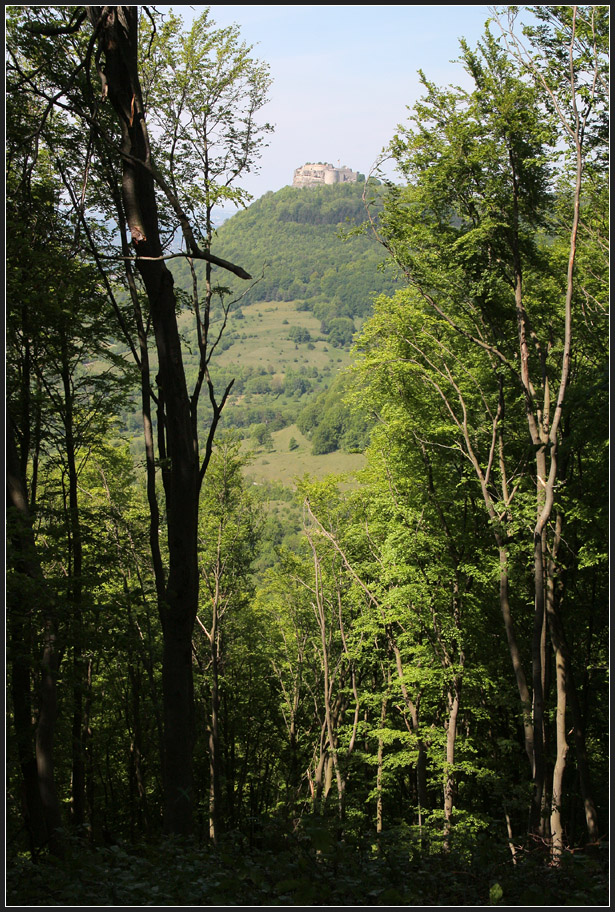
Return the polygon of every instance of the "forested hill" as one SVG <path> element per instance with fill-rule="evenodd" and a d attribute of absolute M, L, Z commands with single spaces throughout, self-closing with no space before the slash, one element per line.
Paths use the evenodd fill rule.
<path fill-rule="evenodd" d="M 235 214 L 218 229 L 212 247 L 213 253 L 248 270 L 254 281 L 240 281 L 224 270 L 213 270 L 213 282 L 229 289 L 223 299 L 231 311 L 225 331 L 215 350 L 213 379 L 218 389 L 233 379 L 233 391 L 222 417 L 222 426 L 238 428 L 245 438 L 261 437 L 264 425 L 273 434 L 287 428 L 315 454 L 359 450 L 368 442 L 365 421 L 352 415 L 340 392 L 342 386 L 335 379 L 351 361 L 350 349 L 355 334 L 372 311 L 374 299 L 381 294 L 392 295 L 399 282 L 399 270 L 390 263 L 385 267 L 386 253 L 366 224 L 365 183 L 303 188 L 286 187 L 277 192 L 269 192 L 246 209 Z M 186 261 L 171 261 L 176 285 L 190 293 L 192 281 Z M 280 470 L 285 477 L 296 462 L 296 452 L 289 456 L 288 443 L 284 437 Z M 197 372 L 196 343 L 184 354 L 188 378 L 193 380 Z M 370 213 L 378 212 L 379 183 L 369 184 Z M 179 319 L 187 338 L 194 334 L 192 316 L 187 310 Z M 214 295 L 212 319 L 219 327 L 222 311 Z M 131 425 L 137 430 L 141 420 L 136 410 Z M 201 261 L 195 265 L 201 277 L 206 269 Z"/>
<path fill-rule="evenodd" d="M 390 294 L 396 286 L 396 275 L 392 268 L 384 271 L 378 268 L 385 258 L 383 250 L 371 232 L 342 237 L 366 221 L 365 205 L 363 201 L 364 182 L 340 185 L 302 188 L 286 187 L 279 191 L 268 193 L 224 223 L 219 229 L 212 248 L 216 255 L 242 266 L 258 281 L 248 289 L 246 283 L 219 272 L 217 279 L 242 298 L 242 305 L 263 301 L 296 301 L 298 309 L 311 310 L 327 326 L 332 320 L 366 316 L 371 312 L 374 296 L 381 293 Z M 174 270 L 177 283 L 187 287 L 189 273 L 187 263 L 177 261 Z"/>

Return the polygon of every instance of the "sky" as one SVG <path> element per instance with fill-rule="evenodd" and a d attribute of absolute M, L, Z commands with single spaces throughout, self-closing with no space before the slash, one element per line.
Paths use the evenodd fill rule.
<path fill-rule="evenodd" d="M 472 47 L 480 37 L 490 13 L 487 5 L 337 5 L 315 6 L 257 5 L 210 5 L 211 15 L 217 26 L 239 25 L 242 40 L 254 47 L 253 55 L 269 64 L 272 83 L 269 102 L 261 111 L 262 120 L 276 125 L 261 156 L 259 172 L 247 175 L 240 184 L 256 199 L 268 191 L 276 191 L 292 182 L 294 169 L 308 162 L 321 161 L 348 167 L 367 175 L 396 131 L 398 125 L 407 121 L 408 110 L 422 94 L 417 70 L 422 69 L 427 77 L 439 85 L 468 84 L 461 64 L 452 62 L 460 55 L 459 38 L 464 37 Z M 195 6 L 156 7 L 162 12 L 171 8 L 187 25 L 206 8 Z M 395 177 L 390 168 L 386 176 Z"/>

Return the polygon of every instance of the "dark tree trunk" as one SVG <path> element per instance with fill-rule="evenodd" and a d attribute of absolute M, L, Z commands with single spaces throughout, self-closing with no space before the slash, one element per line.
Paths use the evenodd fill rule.
<path fill-rule="evenodd" d="M 57 646 L 54 620 L 49 612 L 45 619 L 43 653 L 41 663 L 41 677 L 39 703 L 39 713 L 36 731 L 36 758 L 40 793 L 49 837 L 49 846 L 53 854 L 63 855 L 62 824 L 61 811 L 55 784 L 54 744 L 55 726 L 57 714 L 57 692 L 56 685 L 59 668 L 59 654 Z"/>
<path fill-rule="evenodd" d="M 134 802 L 130 810 L 131 825 L 136 822 L 139 832 L 150 836 L 151 826 L 143 762 L 143 739 L 141 719 L 141 679 L 139 667 L 135 669 L 131 663 L 128 669 L 132 709 L 132 727 L 130 776 L 136 788 L 138 803 Z"/>
<path fill-rule="evenodd" d="M 30 642 L 29 622 L 25 624 L 19 607 L 8 602 L 8 616 L 10 683 L 18 758 L 22 774 L 23 784 L 23 810 L 32 856 L 35 857 L 37 849 L 45 844 L 47 837 L 46 828 L 38 782 L 37 768 L 34 747 L 34 730 L 32 724 L 31 683 L 31 657 L 26 652 L 26 647 Z"/>
<path fill-rule="evenodd" d="M 76 828 L 82 828 L 85 823 L 85 773 L 83 699 L 85 684 L 85 672 L 83 654 L 84 635 L 83 631 L 82 600 L 83 553 L 78 493 L 78 477 L 73 413 L 74 399 L 66 340 L 63 335 L 61 348 L 62 356 L 62 381 L 64 394 L 63 413 L 64 417 L 65 453 L 68 481 L 67 532 L 70 575 L 70 600 L 72 616 L 73 676 L 72 763 L 71 794 L 71 823 Z"/>
<path fill-rule="evenodd" d="M 159 387 L 165 406 L 164 431 L 168 469 L 165 488 L 169 565 L 165 591 L 159 605 L 163 634 L 163 681 L 165 828 L 168 833 L 185 834 L 192 832 L 193 781 L 192 776 L 193 719 L 193 693 L 191 639 L 198 604 L 197 523 L 199 476 L 198 446 L 193 430 L 176 316 L 176 302 L 172 276 L 161 259 L 138 260 L 138 265 L 147 293 L 159 362 Z M 89 7 L 88 15 L 98 34 L 105 61 L 105 75 L 108 97 L 118 116 L 122 132 L 122 191 L 124 208 L 133 243 L 139 257 L 157 258 L 162 256 L 154 182 L 151 170 L 150 150 L 138 73 L 138 7 Z"/>
<path fill-rule="evenodd" d="M 55 639 L 55 627 L 44 577 L 36 553 L 24 482 L 21 475 L 11 420 L 7 415 L 7 508 L 11 549 L 11 562 L 24 581 L 21 600 L 15 598 L 15 587 L 11 587 L 12 597 L 8 605 L 8 629 L 12 654 L 11 682 L 18 753 L 23 776 L 26 822 L 33 851 L 46 844 L 57 856 L 63 853 L 61 812 L 55 786 L 53 742 L 56 714 L 56 682 L 59 660 Z M 31 644 L 28 632 L 30 625 L 29 620 L 38 614 L 37 608 L 41 612 L 43 623 L 43 654 L 40 662 L 41 670 L 40 688 L 38 696 L 38 723 L 33 732 L 30 681 Z"/>

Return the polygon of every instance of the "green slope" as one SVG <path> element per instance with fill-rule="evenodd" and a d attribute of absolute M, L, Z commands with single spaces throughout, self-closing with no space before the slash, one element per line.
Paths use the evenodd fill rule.
<path fill-rule="evenodd" d="M 235 386 L 224 410 L 221 429 L 235 428 L 250 447 L 261 446 L 263 434 L 272 435 L 266 444 L 275 450 L 273 459 L 264 452 L 253 466 L 253 473 L 264 480 L 275 478 L 288 484 L 305 472 L 320 475 L 327 471 L 342 472 L 357 468 L 367 433 L 343 404 L 340 374 L 351 362 L 351 338 L 371 311 L 375 295 L 394 292 L 396 277 L 392 270 L 379 269 L 385 253 L 370 231 L 355 231 L 367 218 L 363 198 L 365 183 L 300 189 L 289 187 L 266 195 L 226 221 L 217 231 L 212 252 L 264 277 L 252 283 L 242 282 L 223 270 L 214 270 L 213 282 L 230 286 L 233 303 L 229 320 L 210 367 L 215 389 L 220 393 L 232 378 Z M 179 315 L 180 329 L 186 341 L 185 364 L 189 390 L 193 385 L 198 371 L 193 316 L 188 306 Z M 183 259 L 170 261 L 177 287 L 187 292 L 191 287 L 188 265 Z M 126 418 L 128 428 L 138 434 L 141 422 L 137 411 Z M 217 334 L 223 312 L 213 313 L 212 338 Z M 210 415 L 205 401 L 200 420 L 204 431 Z M 286 436 L 302 441 L 300 446 L 290 450 Z M 367 187 L 372 197 L 379 192 L 376 184 Z M 204 274 L 204 264 L 196 263 L 197 270 Z"/>
<path fill-rule="evenodd" d="M 244 267 L 257 281 L 250 287 L 222 270 L 214 270 L 214 281 L 229 287 L 234 295 L 243 294 L 242 307 L 260 301 L 297 301 L 300 307 L 311 311 L 325 324 L 323 332 L 330 332 L 329 324 L 332 319 L 365 317 L 371 312 L 374 295 L 394 291 L 396 277 L 393 271 L 378 270 L 385 257 L 382 250 L 370 230 L 344 240 L 342 236 L 367 221 L 363 197 L 365 183 L 350 184 L 303 188 L 286 187 L 276 193 L 270 192 L 225 222 L 218 230 L 213 247 L 215 254 Z M 188 265 L 178 261 L 173 267 L 177 282 L 184 287 L 189 288 Z M 378 193 L 379 186 L 370 184 L 368 192 L 372 197 Z"/>

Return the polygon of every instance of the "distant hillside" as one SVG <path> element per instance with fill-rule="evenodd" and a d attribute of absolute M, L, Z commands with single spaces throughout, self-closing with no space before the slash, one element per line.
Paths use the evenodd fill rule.
<path fill-rule="evenodd" d="M 278 545 L 295 546 L 301 526 L 301 510 L 291 502 L 294 483 L 306 474 L 317 478 L 329 473 L 351 476 L 365 464 L 363 453 L 370 433 L 366 417 L 352 411 L 343 398 L 348 382 L 344 371 L 352 363 L 351 343 L 354 334 L 371 311 L 374 296 L 395 291 L 394 271 L 379 269 L 385 254 L 370 233 L 357 234 L 344 241 L 341 235 L 364 223 L 363 184 L 285 189 L 265 195 L 246 210 L 235 214 L 219 227 L 213 252 L 244 267 L 256 277 L 265 269 L 265 278 L 253 287 L 236 279 L 231 285 L 236 296 L 250 289 L 234 307 L 210 365 L 211 378 L 219 396 L 232 378 L 234 385 L 223 412 L 218 433 L 232 431 L 242 439 L 244 452 L 253 454 L 246 472 L 253 490 L 266 506 L 267 514 L 259 571 L 273 564 Z M 177 321 L 184 341 L 184 362 L 189 390 L 193 388 L 199 370 L 193 313 L 183 305 Z M 141 455 L 142 416 L 137 396 L 122 416 L 125 433 L 134 437 L 133 452 Z M 191 284 L 186 263 L 172 259 L 171 264 L 177 286 L 188 292 Z M 203 436 L 211 418 L 205 393 L 199 422 Z M 229 273 L 217 269 L 214 282 L 231 286 Z M 212 314 L 212 336 L 217 335 L 222 315 L 220 309 Z"/>
<path fill-rule="evenodd" d="M 260 301 L 294 301 L 298 310 L 311 310 L 321 324 L 321 332 L 330 336 L 333 346 L 347 347 L 353 332 L 352 318 L 365 318 L 371 311 L 374 296 L 381 293 L 392 294 L 397 280 L 393 271 L 378 269 L 385 257 L 382 249 L 369 231 L 343 240 L 342 235 L 366 221 L 366 215 L 362 196 L 365 183 L 349 183 L 340 185 L 302 188 L 286 187 L 275 193 L 269 192 L 246 209 L 229 218 L 218 230 L 213 250 L 216 254 L 247 269 L 257 281 L 251 289 L 222 270 L 216 272 L 215 280 L 232 289 L 233 295 L 242 295 L 241 307 Z M 173 269 L 177 283 L 188 289 L 188 269 L 185 263 L 176 260 Z"/>
<path fill-rule="evenodd" d="M 352 362 L 350 348 L 354 334 L 371 311 L 374 297 L 381 293 L 391 294 L 396 287 L 393 269 L 381 270 L 384 252 L 370 232 L 351 232 L 364 222 L 363 183 L 303 188 L 287 187 L 275 193 L 269 193 L 222 224 L 218 230 L 213 252 L 247 269 L 255 277 L 264 272 L 264 279 L 253 285 L 233 279 L 226 271 L 216 270 L 213 282 L 230 287 L 236 297 L 247 291 L 234 307 L 210 366 L 212 380 L 219 395 L 232 378 L 233 389 L 222 416 L 221 429 L 233 427 L 250 446 L 265 447 L 268 454 L 278 432 L 291 427 L 302 448 L 283 448 L 274 461 L 279 477 L 293 477 L 298 470 L 298 459 L 314 458 L 319 471 L 336 453 L 361 454 L 370 433 L 365 421 L 352 414 L 343 401 L 344 382 L 339 374 Z M 189 308 L 182 308 L 178 323 L 186 344 L 184 360 L 189 389 L 197 379 L 198 363 L 193 317 Z M 191 285 L 186 262 L 176 259 L 171 264 L 177 286 L 188 292 Z M 141 420 L 137 401 L 124 417 L 127 431 L 140 434 Z M 212 314 L 212 334 L 216 335 L 222 314 L 219 310 Z M 210 418 L 206 402 L 200 419 L 205 426 Z"/>

